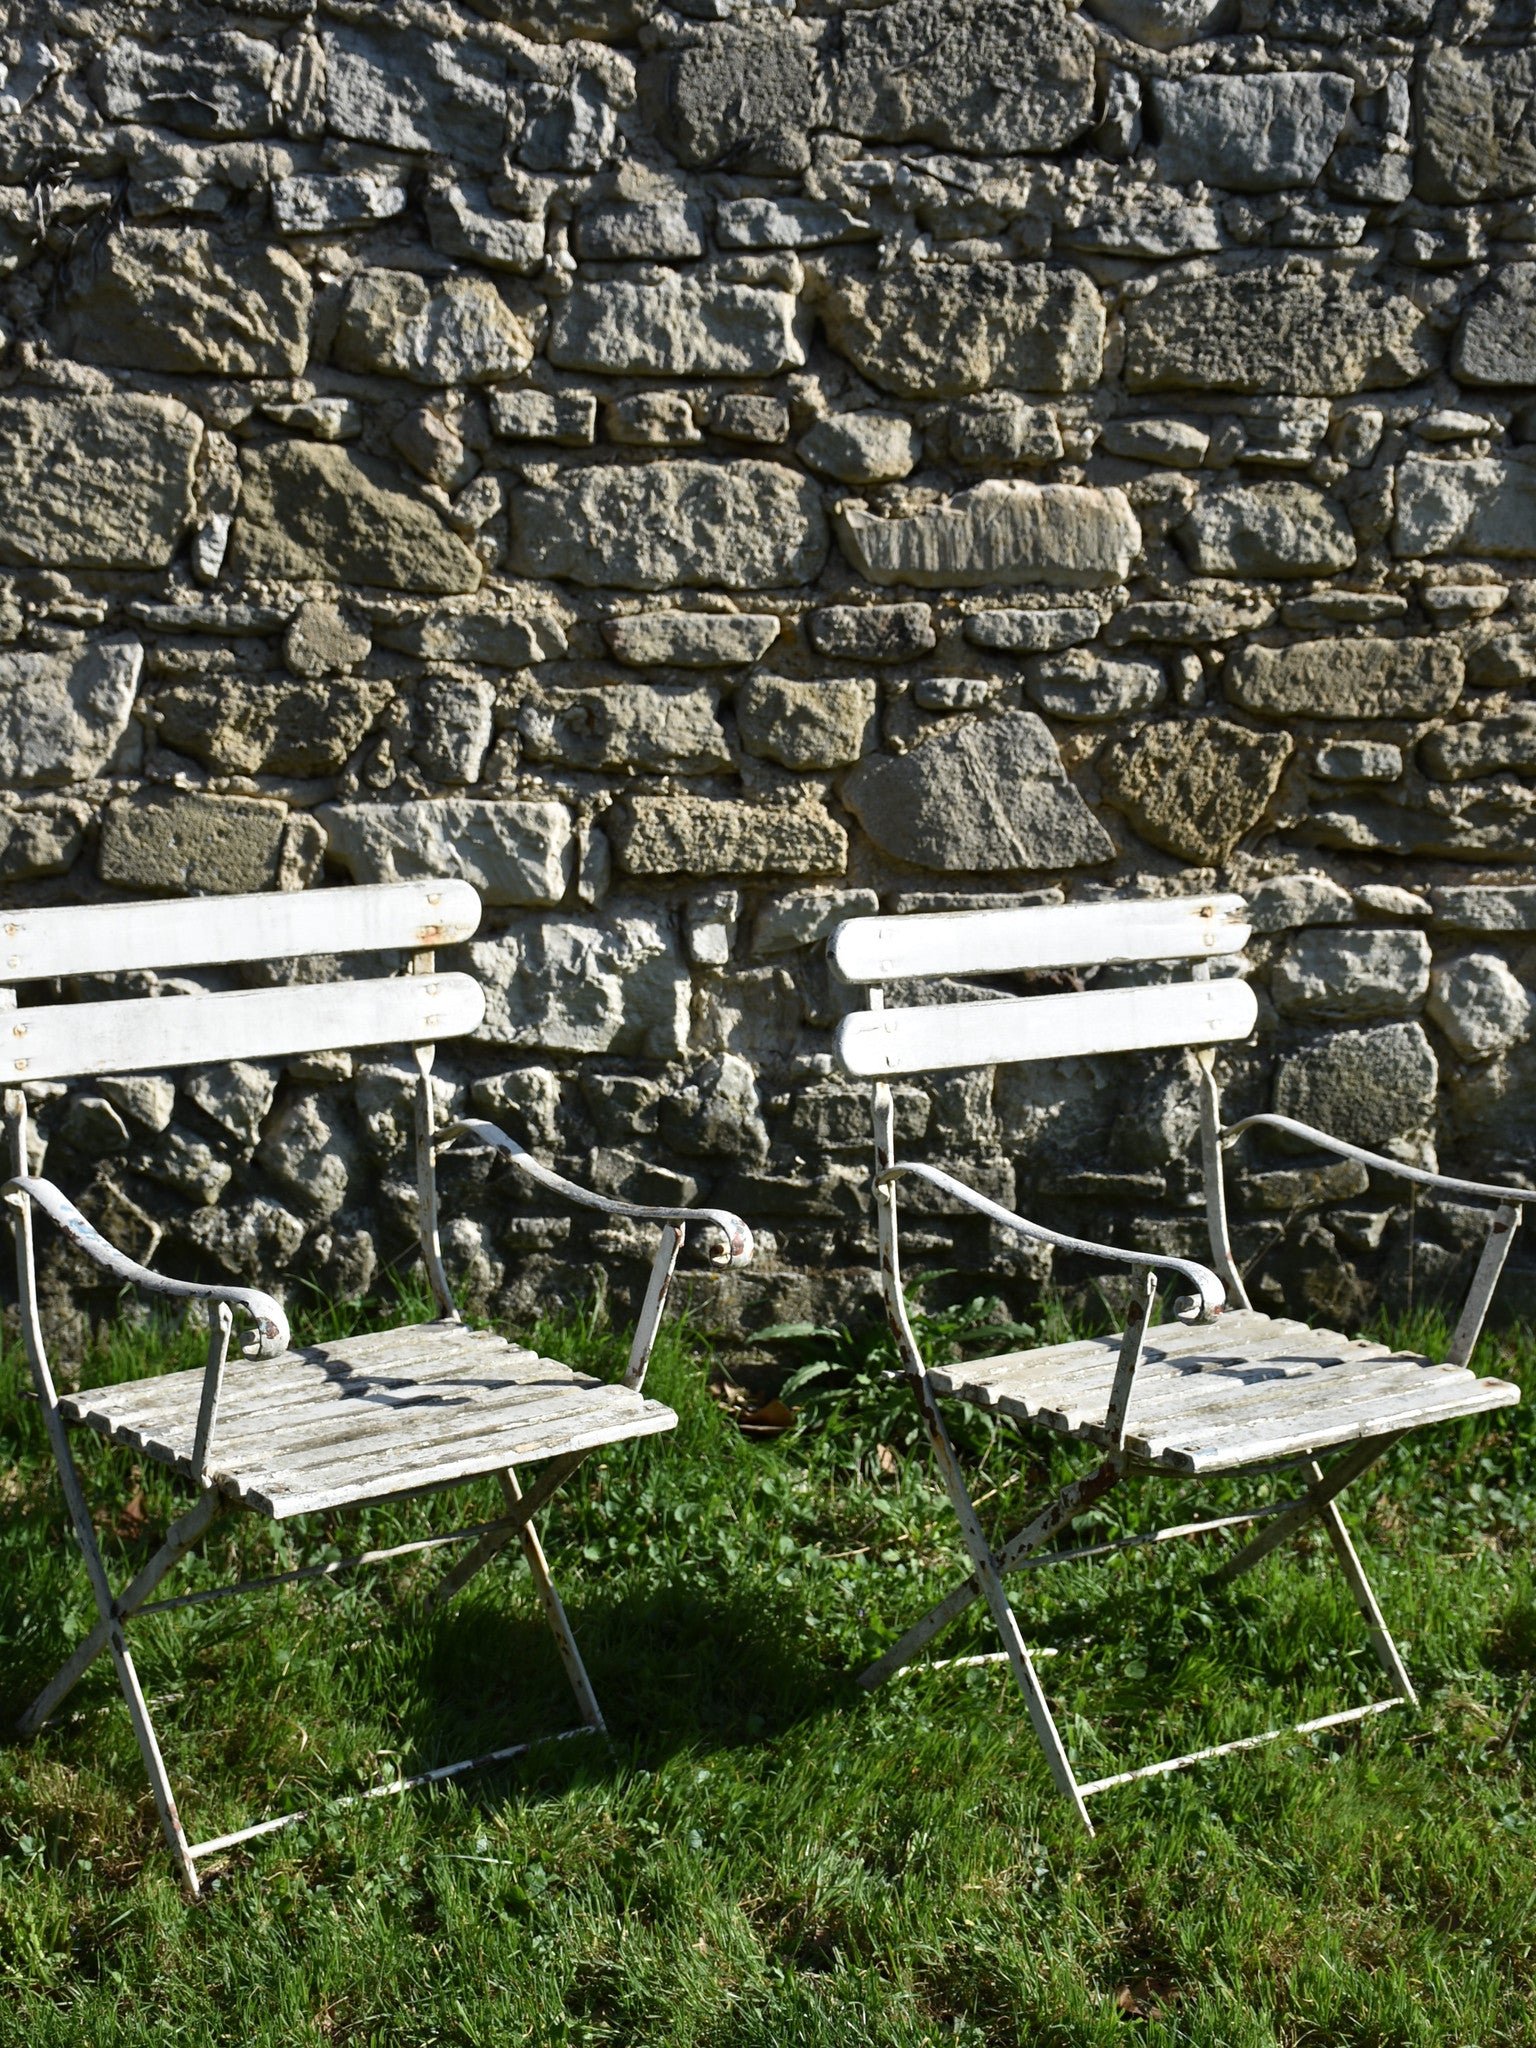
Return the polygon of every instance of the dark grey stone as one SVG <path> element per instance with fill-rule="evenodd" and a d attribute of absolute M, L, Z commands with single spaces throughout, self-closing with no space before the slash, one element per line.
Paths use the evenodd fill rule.
<path fill-rule="evenodd" d="M 1114 844 L 1065 776 L 1048 729 L 1032 712 L 1015 712 L 947 727 L 908 754 L 868 759 L 843 780 L 842 797 L 880 850 L 918 866 L 946 871 L 1073 868 L 1113 858 Z"/>

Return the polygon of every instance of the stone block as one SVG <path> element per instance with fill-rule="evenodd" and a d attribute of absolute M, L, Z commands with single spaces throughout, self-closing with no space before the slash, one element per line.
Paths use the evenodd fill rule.
<path fill-rule="evenodd" d="M 908 475 L 920 459 L 922 444 L 920 433 L 902 416 L 867 412 L 843 414 L 817 422 L 798 442 L 796 453 L 816 474 L 845 483 L 872 483 L 898 480 Z"/>
<path fill-rule="evenodd" d="M 606 432 L 609 439 L 621 445 L 670 446 L 694 444 L 702 439 L 690 402 L 684 394 L 676 392 L 639 392 L 620 399 L 607 401 L 603 407 Z"/>
<path fill-rule="evenodd" d="M 1349 1143 L 1377 1151 L 1434 1127 L 1438 1065 L 1423 1028 L 1417 1022 L 1397 1022 L 1363 1030 L 1338 1030 L 1302 1049 L 1282 1056 L 1277 1066 L 1274 1093 L 1275 1111 L 1313 1126 Z"/>
<path fill-rule="evenodd" d="M 1374 285 L 1356 285 L 1314 263 L 1292 261 L 1192 279 L 1168 278 L 1128 309 L 1125 380 L 1132 392 L 1178 390 L 1332 395 L 1411 384 L 1437 367 L 1441 342 L 1413 301 Z"/>
<path fill-rule="evenodd" d="M 1536 931 L 1536 886 L 1458 885 L 1432 888 L 1429 893 L 1435 923 L 1438 928 L 1473 932 Z"/>
<path fill-rule="evenodd" d="M 272 218 L 279 232 L 285 236 L 322 234 L 394 218 L 406 211 L 408 191 L 403 183 L 360 175 L 301 174 L 276 180 L 271 189 Z"/>
<path fill-rule="evenodd" d="M 790 891 L 764 903 L 757 913 L 750 946 L 754 957 L 772 957 L 808 946 L 829 935 L 845 919 L 879 913 L 879 898 L 872 889 L 811 889 Z"/>
<path fill-rule="evenodd" d="M 83 848 L 92 813 L 84 803 L 57 800 L 22 804 L 0 800 L 0 883 L 40 879 L 67 874 Z"/>
<path fill-rule="evenodd" d="M 1106 422 L 1099 444 L 1110 454 L 1172 468 L 1199 467 L 1211 443 L 1209 432 L 1194 421 L 1168 418 L 1130 418 Z"/>
<path fill-rule="evenodd" d="M 1529 1035 L 1534 1009 L 1530 993 L 1502 958 L 1492 952 L 1475 952 L 1454 962 L 1437 965 L 1432 976 L 1426 1011 L 1461 1059 L 1486 1060 Z"/>
<path fill-rule="evenodd" d="M 238 1060 L 192 1071 L 182 1082 L 186 1097 L 242 1144 L 255 1145 L 275 1097 L 279 1070 L 272 1064 Z"/>
<path fill-rule="evenodd" d="M 986 392 L 957 403 L 947 415 L 946 434 L 950 455 L 958 462 L 972 467 L 1018 462 L 1042 464 L 1060 460 L 1064 450 L 1056 416 L 1049 408 L 1028 404 L 1011 391 Z"/>
<path fill-rule="evenodd" d="M 0 562 L 13 566 L 162 569 L 168 565 L 192 522 L 194 473 L 203 431 L 195 414 L 175 400 L 136 394 L 108 397 L 0 398 Z"/>
<path fill-rule="evenodd" d="M 1470 303 L 1458 329 L 1451 360 L 1452 373 L 1463 385 L 1528 387 L 1536 383 L 1536 264 L 1513 263 L 1497 270 Z"/>
<path fill-rule="evenodd" d="M 136 1074 L 129 1076 L 97 1077 L 96 1086 L 123 1114 L 153 1133 L 161 1132 L 169 1125 L 175 1108 L 176 1088 L 173 1080 L 164 1075 Z"/>
<path fill-rule="evenodd" d="M 1291 481 L 1226 485 L 1201 492 L 1176 534 L 1197 574 L 1278 578 L 1325 575 L 1355 563 L 1356 545 L 1350 525 L 1340 508 L 1313 488 Z"/>
<path fill-rule="evenodd" d="M 492 207 L 483 184 L 452 180 L 429 186 L 422 203 L 432 244 L 439 252 L 521 276 L 538 270 L 545 253 L 545 224 L 542 217 L 530 219 L 511 216 Z"/>
<path fill-rule="evenodd" d="M 523 488 L 512 493 L 512 566 L 519 574 L 568 577 L 579 584 L 644 590 L 715 585 L 751 590 L 813 581 L 826 560 L 827 530 L 818 487 L 785 466 L 749 459 L 726 463 L 680 459 L 642 466 L 597 465 L 567 468 L 550 484 Z"/>
<path fill-rule="evenodd" d="M 1074 868 L 1113 858 L 1114 845 L 1076 790 L 1067 783 L 1050 732 L 1033 712 L 1012 711 L 999 716 L 945 725 L 906 755 L 869 758 L 844 779 L 841 795 L 877 848 L 916 866 L 949 872 Z"/>
<path fill-rule="evenodd" d="M 694 168 L 713 166 L 770 176 L 790 175 L 805 169 L 810 160 L 809 137 L 816 100 L 816 64 L 812 46 L 788 26 L 713 27 L 675 55 L 667 77 L 664 125 L 667 139 L 681 163 Z"/>
<path fill-rule="evenodd" d="M 310 600 L 300 606 L 293 616 L 283 638 L 283 663 L 295 674 L 315 678 L 354 668 L 365 660 L 371 649 L 371 638 L 338 606 L 326 600 Z"/>
<path fill-rule="evenodd" d="M 207 895 L 265 892 L 283 885 L 286 860 L 293 850 L 289 812 L 281 802 L 248 797 L 152 794 L 111 801 L 103 811 L 97 870 L 107 884 L 152 894 Z M 314 830 L 307 819 L 293 823 Z"/>
<path fill-rule="evenodd" d="M 676 1059 L 687 1045 L 691 983 L 675 937 L 665 917 L 644 905 L 612 909 L 601 918 L 525 918 L 514 920 L 503 937 L 472 942 L 468 949 L 471 967 L 487 992 L 487 1011 L 478 1036 L 491 1043 L 581 1054 L 633 1054 L 655 1059 Z"/>
<path fill-rule="evenodd" d="M 237 575 L 294 582 L 351 583 L 429 594 L 465 592 L 476 589 L 483 573 L 478 557 L 447 527 L 432 506 L 401 487 L 397 471 L 377 459 L 340 446 L 292 440 L 244 452 L 245 481 L 231 543 L 231 558 Z"/>
<path fill-rule="evenodd" d="M 1395 744 L 1378 741 L 1341 740 L 1322 743 L 1315 751 L 1313 764 L 1315 773 L 1327 780 L 1389 782 L 1401 776 L 1404 765 L 1403 751 Z"/>
<path fill-rule="evenodd" d="M 562 368 L 615 375 L 766 376 L 804 363 L 804 353 L 794 332 L 795 299 L 787 292 L 745 284 L 709 283 L 668 273 L 653 284 L 619 280 L 577 285 L 555 306 L 548 343 L 549 360 Z"/>
<path fill-rule="evenodd" d="M 1348 924 L 1355 914 L 1350 892 L 1322 874 L 1299 874 L 1270 878 L 1248 892 L 1247 920 L 1255 932 L 1265 934 L 1306 927 Z"/>
<path fill-rule="evenodd" d="M 1281 649 L 1248 646 L 1227 665 L 1226 690 L 1234 703 L 1257 715 L 1285 720 L 1300 717 L 1332 719 L 1410 719 L 1440 716 L 1454 705 L 1462 692 L 1463 664 L 1459 648 L 1450 639 L 1388 639 L 1365 635 L 1360 638 L 1307 640 Z"/>
<path fill-rule="evenodd" d="M 1429 733 L 1419 746 L 1419 760 L 1427 772 L 1439 781 L 1456 782 L 1507 771 L 1536 771 L 1536 711 L 1524 708 L 1501 716 L 1463 721 Z"/>
<path fill-rule="evenodd" d="M 552 619 L 505 610 L 445 610 L 420 619 L 384 624 L 377 630 L 380 644 L 428 661 L 469 664 L 511 670 L 556 659 L 566 652 L 565 632 Z"/>
<path fill-rule="evenodd" d="M 698 875 L 807 875 L 843 872 L 847 856 L 847 834 L 818 802 L 806 801 L 776 805 L 677 795 L 639 795 L 626 799 L 607 814 L 606 823 L 620 868 L 635 876 Z"/>
<path fill-rule="evenodd" d="M 311 286 L 306 272 L 287 250 L 225 242 L 203 229 L 122 226 L 69 265 L 64 286 L 65 332 L 70 351 L 81 359 L 122 368 L 174 373 L 280 377 L 302 373 L 308 357 Z"/>
<path fill-rule="evenodd" d="M 732 766 L 732 755 L 718 717 L 718 695 L 714 690 L 696 686 L 614 683 L 595 689 L 544 689 L 526 696 L 518 708 L 516 723 L 528 759 L 587 770 L 693 774 L 714 773 Z"/>
<path fill-rule="evenodd" d="M 382 268 L 357 271 L 347 286 L 332 352 L 337 364 L 350 371 L 405 378 L 432 386 L 487 382 L 524 370 L 533 357 L 538 317 L 532 308 L 515 313 L 493 283 L 483 278 L 454 275 L 434 285 L 414 272 Z"/>
<path fill-rule="evenodd" d="M 841 205 L 790 196 L 720 200 L 716 209 L 715 235 L 721 249 L 755 250 L 812 248 L 874 238 L 879 231 Z"/>
<path fill-rule="evenodd" d="M 508 439 L 551 442 L 567 446 L 586 446 L 594 442 L 596 430 L 596 398 L 586 393 L 549 393 L 533 390 L 495 391 L 491 395 L 491 415 L 494 432 Z"/>
<path fill-rule="evenodd" d="M 1223 246 L 1223 231 L 1212 204 L 1188 200 L 1183 194 L 1153 183 L 1102 194 L 1085 201 L 1069 202 L 1053 242 L 1064 251 L 1164 259 L 1214 252 Z"/>
<path fill-rule="evenodd" d="M 1452 46 L 1432 49 L 1426 54 L 1417 79 L 1415 186 L 1420 197 L 1435 203 L 1457 205 L 1516 197 L 1536 191 L 1536 140 L 1529 121 L 1529 109 L 1536 86 L 1536 53 L 1527 48 L 1482 49 Z"/>
<path fill-rule="evenodd" d="M 811 644 L 817 652 L 830 657 L 888 663 L 908 660 L 933 649 L 938 644 L 929 604 L 917 602 L 893 605 L 831 606 L 811 611 L 807 625 Z"/>
<path fill-rule="evenodd" d="M 13 787 L 32 788 L 66 784 L 98 774 L 107 766 L 127 730 L 144 655 L 142 643 L 128 635 L 115 635 L 67 653 L 0 650 L 0 781 Z"/>
<path fill-rule="evenodd" d="M 123 34 L 92 61 L 88 74 L 91 93 L 102 113 L 111 121 L 166 128 L 202 140 L 260 137 L 272 132 L 274 112 L 271 95 L 278 55 L 274 44 L 230 30 L 205 28 L 195 37 L 174 37 L 151 48 Z"/>
<path fill-rule="evenodd" d="M 893 0 L 893 5 L 844 15 L 841 58 L 834 68 L 831 91 L 833 125 L 844 132 L 883 143 L 921 141 L 976 155 L 1046 152 L 1067 147 L 1087 133 L 1094 111 L 1094 44 L 1086 26 L 1067 9 L 1041 0 Z"/>
<path fill-rule="evenodd" d="M 385 683 L 355 680 L 293 682 L 224 676 L 158 688 L 151 711 L 163 743 L 223 774 L 268 774 L 306 777 L 337 774 L 359 746 L 392 693 Z"/>
<path fill-rule="evenodd" d="M 1498 687 L 1536 680 L 1536 635 L 1511 632 L 1498 634 L 1469 648 L 1467 655 L 1467 681 L 1477 687 Z"/>
<path fill-rule="evenodd" d="M 878 387 L 901 396 L 924 398 L 960 397 L 999 385 L 1054 394 L 1090 389 L 1099 378 L 1106 316 L 1097 290 L 1082 272 L 1037 265 L 981 261 L 919 263 L 871 276 L 848 274 L 826 279 L 819 306 L 829 341 Z"/>
<path fill-rule="evenodd" d="M 1123 582 L 1141 546 L 1141 531 L 1125 495 L 1119 489 L 992 479 L 956 495 L 946 503 L 885 518 L 852 500 L 836 508 L 836 531 L 845 555 L 861 575 L 880 585 L 906 583 L 921 588 L 1036 585 L 1094 589 Z"/>
<path fill-rule="evenodd" d="M 1221 31 L 1229 25 L 1230 0 L 1090 0 L 1089 12 L 1136 41 L 1155 49 L 1171 49 Z"/>
<path fill-rule="evenodd" d="M 402 804 L 356 803 L 323 806 L 317 814 L 327 836 L 327 856 L 360 883 L 381 883 L 437 876 L 468 880 L 491 906 L 549 907 L 561 902 L 575 869 L 575 830 L 566 806 L 552 801 L 439 798 Z"/>
<path fill-rule="evenodd" d="M 758 660 L 778 638 L 781 622 L 776 614 L 746 613 L 699 613 L 670 610 L 631 614 L 602 622 L 602 633 L 607 646 L 616 659 L 633 667 L 678 666 L 696 668 L 744 665 Z"/>
<path fill-rule="evenodd" d="M 488 678 L 467 674 L 428 675 L 416 692 L 412 757 L 434 781 L 455 784 L 470 784 L 477 779 L 492 738 L 495 688 Z"/>
<path fill-rule="evenodd" d="M 1274 606 L 1266 600 L 1251 598 L 1225 602 L 1213 600 L 1147 600 L 1128 604 L 1112 615 L 1104 629 L 1105 641 L 1114 646 L 1139 642 L 1159 642 L 1190 646 L 1210 646 L 1262 628 L 1274 617 Z"/>
<path fill-rule="evenodd" d="M 1036 654 L 1052 653 L 1096 638 L 1100 625 L 1100 614 L 1092 607 L 1056 607 L 1031 610 L 987 609 L 966 616 L 963 635 L 970 644 L 990 650 Z"/>
<path fill-rule="evenodd" d="M 1289 735 L 1253 732 L 1222 719 L 1211 717 L 1146 726 L 1109 744 L 1097 761 L 1103 794 L 1151 844 L 1195 864 L 1218 864 L 1226 860 L 1242 839 L 1263 822 L 1293 747 Z"/>
<path fill-rule="evenodd" d="M 504 59 L 456 34 L 451 42 L 414 28 L 343 27 L 328 29 L 320 36 L 325 60 L 326 126 L 333 135 L 408 153 L 438 155 L 489 171 L 499 165 L 507 127 L 507 91 Z"/>
<path fill-rule="evenodd" d="M 700 210 L 680 192 L 657 199 L 634 201 L 611 200 L 588 205 L 578 216 L 575 227 L 576 254 L 587 260 L 683 260 L 701 257 L 705 253 Z"/>
<path fill-rule="evenodd" d="M 1050 716 L 1074 722 L 1101 723 L 1158 707 L 1166 696 L 1166 680 L 1160 663 L 1098 654 L 1084 647 L 1036 657 L 1027 666 L 1025 692 L 1036 709 Z"/>
<path fill-rule="evenodd" d="M 1411 455 L 1397 468 L 1396 513 L 1391 546 L 1398 555 L 1419 556 L 1449 554 L 1513 557 L 1530 555 L 1536 523 L 1536 458 L 1527 455 L 1493 456 L 1467 460 Z"/>
<path fill-rule="evenodd" d="M 1230 191 L 1256 193 L 1314 184 L 1340 136 L 1350 111 L 1355 86 L 1348 76 L 1331 71 L 1282 72 L 1152 79 L 1151 101 L 1159 126 L 1158 165 L 1163 178 L 1174 184 L 1198 183 Z"/>
<path fill-rule="evenodd" d="M 1319 928 L 1305 931 L 1286 948 L 1271 969 L 1271 993 L 1282 1014 L 1348 1021 L 1403 1015 L 1420 1007 L 1429 988 L 1431 957 L 1429 943 L 1421 931 L 1400 928 L 1384 930 Z"/>
<path fill-rule="evenodd" d="M 343 1206 L 349 1186 L 359 1166 L 354 1143 L 325 1101 L 313 1095 L 300 1095 L 285 1103 L 257 1148 L 257 1157 L 265 1170 L 296 1200 L 296 1205 L 309 1214 L 323 1218 L 333 1215 Z"/>
<path fill-rule="evenodd" d="M 770 395 L 741 392 L 727 392 L 715 398 L 707 409 L 708 424 L 713 432 L 729 439 L 766 444 L 777 444 L 787 439 L 790 425 L 789 409 L 783 400 Z"/>
<path fill-rule="evenodd" d="M 979 710 L 989 704 L 997 694 L 999 685 L 996 678 L 976 677 L 938 676 L 917 679 L 912 687 L 912 698 L 921 710 L 946 713 L 963 710 Z"/>
<path fill-rule="evenodd" d="M 877 690 L 874 682 L 847 680 L 794 681 L 768 676 L 755 676 L 738 687 L 734 701 L 737 728 L 747 753 L 772 760 L 784 767 L 805 770 L 829 769 L 853 764 L 877 742 Z"/>

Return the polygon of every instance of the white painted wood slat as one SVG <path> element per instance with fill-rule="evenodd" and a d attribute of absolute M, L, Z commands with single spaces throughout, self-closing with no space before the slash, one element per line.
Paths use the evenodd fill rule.
<path fill-rule="evenodd" d="M 1250 935 L 1242 896 L 1221 894 L 1199 897 L 853 919 L 840 925 L 829 940 L 828 960 L 843 981 L 864 984 L 930 976 L 999 973 L 1169 959 L 1213 958 L 1240 951 Z"/>
<path fill-rule="evenodd" d="M 1196 1475 L 1235 1471 L 1289 1457 L 1313 1453 L 1382 1435 L 1518 1405 L 1519 1390 L 1505 1382 L 1473 1382 L 1471 1389 L 1438 1400 L 1408 1401 L 1387 1413 L 1375 1407 L 1320 1417 L 1297 1429 L 1238 1432 L 1214 1442 L 1167 1448 L 1157 1461 L 1169 1469 Z"/>
<path fill-rule="evenodd" d="M 1207 1044 L 1248 1037 L 1257 1019 L 1257 998 L 1245 980 L 1227 979 L 855 1013 L 841 1019 L 834 1041 L 839 1062 L 849 1076 L 872 1078 L 1182 1045 Z"/>
<path fill-rule="evenodd" d="M 301 1052 L 390 1044 L 430 1043 L 473 1032 L 485 1012 L 481 985 L 468 975 L 445 973 L 394 978 L 16 1009 L 0 1018 L 0 1078 L 29 1081 L 164 1068 L 215 1061 L 290 1056 Z"/>
<path fill-rule="evenodd" d="M 31 981 L 69 975 L 402 948 L 420 950 L 457 944 L 473 935 L 480 921 L 480 897 L 470 884 L 458 880 L 431 878 L 418 881 L 314 890 L 0 911 L 0 981 Z"/>
<path fill-rule="evenodd" d="M 1227 1470 L 1320 1449 L 1380 1433 L 1515 1404 L 1519 1390 L 1504 1381 L 1478 1378 L 1462 1367 L 1255 1312 L 1237 1312 L 1205 1327 L 1158 1326 L 1132 1392 L 1125 1442 L 1132 1455 L 1184 1472 Z M 1108 1337 L 936 1370 L 931 1376 L 936 1390 L 1092 1443 L 1108 1443 L 1105 1422 L 1119 1339 Z"/>
<path fill-rule="evenodd" d="M 211 1475 L 224 1491 L 263 1514 L 285 1517 L 439 1486 L 565 1452 L 673 1428 L 673 1411 L 616 1383 L 603 1383 L 494 1335 L 439 1321 L 317 1346 L 264 1362 L 236 1361 L 229 1367 L 210 1461 Z M 149 1458 L 188 1470 L 203 1373 L 195 1370 L 66 1395 L 61 1412 Z"/>
<path fill-rule="evenodd" d="M 293 1409 L 324 1400 L 380 1393 L 383 1397 L 491 1363 L 500 1378 L 519 1378 L 544 1364 L 532 1350 L 512 1345 L 488 1331 L 471 1330 L 462 1324 L 430 1323 L 343 1340 L 262 1361 L 232 1359 L 226 1367 L 219 1408 L 221 1426 L 252 1413 L 274 1423 Z M 203 1367 L 145 1380 L 80 1391 L 67 1397 L 69 1418 L 107 1429 L 120 1424 L 149 1425 L 164 1415 L 179 1415 L 200 1397 Z"/>

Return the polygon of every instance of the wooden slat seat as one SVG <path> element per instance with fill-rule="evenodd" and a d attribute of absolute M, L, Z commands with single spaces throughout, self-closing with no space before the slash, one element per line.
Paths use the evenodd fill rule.
<path fill-rule="evenodd" d="M 1235 1311 L 1206 1326 L 1162 1325 L 1150 1332 L 1137 1376 L 1123 1443 L 1132 1457 L 1177 1473 L 1204 1474 L 1302 1455 L 1368 1437 L 1514 1405 L 1520 1398 L 1517 1386 L 1423 1356 L 1253 1311 Z M 1121 1339 L 1112 1335 L 930 1370 L 934 1391 L 1090 1442 L 1110 1444 L 1105 1422 Z"/>
<path fill-rule="evenodd" d="M 206 1478 L 230 1498 L 276 1520 L 469 1480 L 530 1462 L 673 1428 L 673 1411 L 617 1383 L 604 1383 L 489 1333 L 441 1320 L 290 1351 L 268 1361 L 232 1361 L 227 1368 Z M 134 1451 L 189 1474 L 204 1374 L 199 1368 L 62 1396 L 61 1413 Z"/>

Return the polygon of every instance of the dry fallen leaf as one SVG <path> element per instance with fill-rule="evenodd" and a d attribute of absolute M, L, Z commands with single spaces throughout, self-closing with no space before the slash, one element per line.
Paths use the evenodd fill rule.
<path fill-rule="evenodd" d="M 740 1425 L 743 1430 L 753 1434 L 766 1435 L 781 1434 L 794 1424 L 795 1411 L 777 1397 L 761 1406 L 746 1412 L 740 1418 Z"/>

